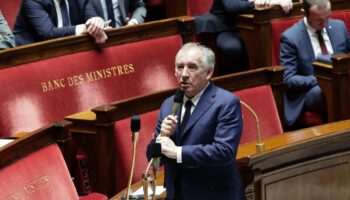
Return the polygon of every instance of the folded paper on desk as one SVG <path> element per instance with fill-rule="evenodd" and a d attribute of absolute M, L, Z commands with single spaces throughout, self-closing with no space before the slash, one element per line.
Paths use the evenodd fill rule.
<path fill-rule="evenodd" d="M 16 139 L 0 139 L 0 148 L 14 141 Z"/>
<path fill-rule="evenodd" d="M 143 187 L 140 187 L 139 189 L 134 192 L 130 194 L 129 195 L 129 199 L 142 199 L 144 198 Z M 161 195 L 164 191 L 165 193 L 166 188 L 165 188 L 162 186 L 157 186 L 156 189 L 156 196 Z M 148 188 L 149 198 L 150 200 L 151 198 L 151 194 L 152 196 L 153 192 L 151 188 Z M 122 199 L 126 199 L 125 194 Z"/>

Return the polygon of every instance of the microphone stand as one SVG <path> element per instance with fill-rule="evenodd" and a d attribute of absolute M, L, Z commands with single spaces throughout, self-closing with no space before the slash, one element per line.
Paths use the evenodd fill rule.
<path fill-rule="evenodd" d="M 249 105 L 242 101 L 239 102 L 246 107 L 253 115 L 255 119 L 256 123 L 258 139 L 258 141 L 256 145 L 256 148 L 258 152 L 260 152 L 264 151 L 265 147 L 264 143 L 261 142 L 261 136 L 259 120 L 257 114 L 255 112 Z"/>
<path fill-rule="evenodd" d="M 138 132 L 136 132 L 132 134 L 133 148 L 133 152 L 131 166 L 131 170 L 128 183 L 128 187 L 126 193 L 126 200 L 129 200 L 129 192 L 131 187 L 132 177 L 132 176 L 134 172 L 135 161 L 136 155 L 136 146 L 138 138 Z"/>
<path fill-rule="evenodd" d="M 144 196 L 144 200 L 148 200 L 148 196 L 150 195 L 148 195 L 149 181 L 149 172 L 148 174 L 151 164 L 153 163 L 154 159 L 155 158 L 151 158 L 151 159 L 146 169 L 145 175 L 144 176 L 142 180 L 143 186 Z M 155 188 L 153 185 L 155 185 L 155 184 L 152 185 L 153 192 L 152 200 L 154 195 L 155 198 L 154 192 L 155 194 Z"/>

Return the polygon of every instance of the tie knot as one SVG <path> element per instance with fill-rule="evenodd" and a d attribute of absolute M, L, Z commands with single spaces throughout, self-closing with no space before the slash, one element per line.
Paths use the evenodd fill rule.
<path fill-rule="evenodd" d="M 191 108 L 193 104 L 191 100 L 187 100 L 185 104 L 185 108 L 187 109 Z"/>
<path fill-rule="evenodd" d="M 322 36 L 322 30 L 317 30 L 316 33 L 318 37 Z"/>

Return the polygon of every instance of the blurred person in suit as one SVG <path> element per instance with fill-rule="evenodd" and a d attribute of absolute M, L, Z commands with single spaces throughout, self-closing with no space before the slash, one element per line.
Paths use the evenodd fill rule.
<path fill-rule="evenodd" d="M 301 112 L 304 110 L 318 113 L 323 118 L 323 122 L 327 121 L 326 99 L 323 93 L 317 83 L 316 77 L 314 75 L 314 69 L 312 64 L 319 56 L 329 56 L 335 54 L 340 54 L 349 53 L 350 49 L 350 37 L 343 21 L 330 18 L 331 12 L 331 4 L 329 0 L 303 0 L 305 16 L 302 19 L 284 32 L 281 36 L 280 41 L 281 45 L 280 52 L 280 65 L 287 67 L 284 73 L 284 81 L 287 87 L 284 97 L 285 117 L 285 122 L 287 127 L 293 126 L 296 122 Z"/>
<path fill-rule="evenodd" d="M 3 49 L 15 47 L 15 43 L 14 36 L 10 28 L 1 11 L 0 9 L 0 50 Z"/>
<path fill-rule="evenodd" d="M 249 62 L 247 52 L 237 27 L 236 26 L 236 19 L 239 14 L 252 12 L 255 7 L 261 7 L 273 5 L 280 5 L 287 14 L 293 5 L 291 0 L 213 0 L 213 4 L 209 12 L 206 14 L 196 17 L 195 21 L 196 25 L 196 34 L 211 33 L 215 34 L 216 41 L 216 45 L 224 57 L 224 63 L 219 63 L 223 65 L 220 69 L 224 75 L 225 74 L 241 71 L 249 69 Z"/>
<path fill-rule="evenodd" d="M 215 62 L 215 56 L 212 50 L 204 46 L 194 43 L 186 43 L 179 51 L 176 56 L 175 67 L 175 75 L 178 81 L 180 87 L 184 92 L 184 104 L 180 106 L 176 113 L 172 115 L 172 110 L 174 99 L 174 95 L 164 101 L 161 107 L 155 132 L 155 137 L 153 141 L 161 144 L 161 150 L 162 154 L 161 161 L 165 166 L 165 186 L 167 190 L 167 199 L 171 200 L 216 199 L 232 199 L 239 200 L 243 199 L 244 195 L 236 164 L 236 155 L 242 132 L 242 116 L 239 98 L 230 92 L 220 88 L 211 83 L 210 79 L 213 73 Z M 149 159 L 152 155 L 146 155 Z"/>
<path fill-rule="evenodd" d="M 46 40 L 56 38 L 73 35 L 80 35 L 84 33 L 87 33 L 94 38 L 96 43 L 105 43 L 107 36 L 104 30 L 106 24 L 104 20 L 98 16 L 90 0 L 22 0 L 21 7 L 15 23 L 14 32 L 16 44 L 18 46 Z"/>
<path fill-rule="evenodd" d="M 105 19 L 105 21 L 110 21 L 110 26 L 114 28 L 114 27 L 118 27 L 126 25 L 134 25 L 139 24 L 144 22 L 147 12 L 143 0 L 91 0 L 97 12 L 98 16 L 99 16 Z M 130 12 L 130 17 L 128 16 Z"/>

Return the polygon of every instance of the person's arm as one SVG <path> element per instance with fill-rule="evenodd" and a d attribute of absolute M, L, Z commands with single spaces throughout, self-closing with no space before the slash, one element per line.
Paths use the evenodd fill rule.
<path fill-rule="evenodd" d="M 4 18 L 0 10 L 0 49 L 3 49 L 15 47 L 14 35 L 9 27 L 7 22 Z"/>
<path fill-rule="evenodd" d="M 292 42 L 284 35 L 282 35 L 280 41 L 280 65 L 281 65 L 287 68 L 286 69 L 284 73 L 284 81 L 286 84 L 288 90 L 295 91 L 301 91 L 306 90 L 318 84 L 315 76 L 311 75 L 307 76 L 299 75 L 298 72 L 298 54 L 296 45 Z M 309 52 L 312 53 L 314 52 Z"/>
<path fill-rule="evenodd" d="M 129 21 L 128 19 L 127 25 L 134 25 L 142 23 L 146 20 L 145 19 L 147 12 L 145 5 L 143 1 L 144 0 L 131 0 L 129 6 L 130 4 L 128 11 L 132 13 L 131 19 Z"/>
<path fill-rule="evenodd" d="M 223 5 L 226 13 L 231 14 L 237 14 L 250 12 L 254 7 L 254 1 L 235 0 L 234 0 L 222 0 Z"/>
<path fill-rule="evenodd" d="M 285 13 L 289 13 L 289 11 L 293 8 L 293 4 L 292 0 L 254 0 L 255 4 L 256 7 L 260 7 L 276 5 L 282 6 L 281 7 Z"/>
<path fill-rule="evenodd" d="M 43 4 L 41 1 L 33 0 L 24 0 L 23 2 L 23 6 L 25 9 L 26 17 L 39 36 L 44 40 L 73 35 L 75 34 L 75 26 L 60 27 L 60 28 L 55 27 L 53 23 L 50 18 L 50 17 Z"/>

